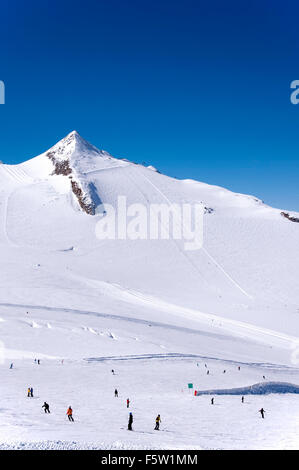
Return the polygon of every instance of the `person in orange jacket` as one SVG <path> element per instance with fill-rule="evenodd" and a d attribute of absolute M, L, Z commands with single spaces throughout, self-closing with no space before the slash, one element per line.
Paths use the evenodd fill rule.
<path fill-rule="evenodd" d="M 69 421 L 75 422 L 74 421 L 73 417 L 72 415 L 73 411 L 70 405 L 69 407 L 66 414 L 67 414 Z"/>

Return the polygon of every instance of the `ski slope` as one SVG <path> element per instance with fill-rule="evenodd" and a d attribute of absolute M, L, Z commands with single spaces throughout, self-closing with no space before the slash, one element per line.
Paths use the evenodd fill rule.
<path fill-rule="evenodd" d="M 43 154 L 19 165 L 0 165 L 0 328 L 3 350 L 0 416 L 2 424 L 0 432 L 0 448 L 115 448 L 212 448 L 298 448 L 297 432 L 299 415 L 298 395 L 292 393 L 299 385 L 298 347 L 299 307 L 299 225 L 281 216 L 281 210 L 269 207 L 254 197 L 230 192 L 226 189 L 190 180 L 177 180 L 161 174 L 153 168 L 114 158 L 107 152 L 96 149 L 74 131 Z M 186 252 L 183 240 L 98 240 L 95 227 L 103 215 L 101 203 L 116 205 L 119 195 L 126 196 L 128 204 L 165 204 L 202 203 L 207 209 L 204 216 L 204 244 L 201 250 Z M 287 393 L 265 393 L 248 397 L 242 405 L 238 396 L 230 396 L 229 390 L 242 389 L 264 381 L 268 383 L 292 384 Z M 210 406 L 210 397 L 195 397 L 186 387 L 191 381 L 198 390 L 229 392 L 215 399 L 215 407 Z M 86 214 L 72 189 L 71 180 L 80 188 L 84 202 L 94 209 L 94 215 Z M 134 416 L 134 433 L 126 431 L 128 411 L 125 402 L 129 396 Z M 70 403 L 74 410 L 75 424 L 67 422 L 65 414 Z M 162 418 L 161 432 L 153 431 L 154 419 L 159 412 Z M 41 406 L 45 400 L 50 404 L 51 415 L 44 415 Z M 26 397 L 27 386 L 33 386 L 36 395 L 33 400 Z M 258 411 L 263 406 L 266 411 L 266 419 L 261 421 Z M 119 391 L 119 399 L 114 398 L 115 386 Z M 41 366 L 34 363 L 35 358 L 41 359 Z M 211 374 L 206 374 L 206 363 Z"/>

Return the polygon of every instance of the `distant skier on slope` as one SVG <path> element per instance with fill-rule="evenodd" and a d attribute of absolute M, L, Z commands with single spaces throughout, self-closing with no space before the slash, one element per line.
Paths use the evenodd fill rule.
<path fill-rule="evenodd" d="M 69 421 L 75 422 L 74 421 L 72 414 L 73 414 L 73 411 L 70 405 L 69 407 L 66 414 L 67 414 Z"/>
<path fill-rule="evenodd" d="M 114 394 L 115 392 L 115 397 L 118 397 L 118 390 L 116 388 L 115 390 Z"/>
<path fill-rule="evenodd" d="M 264 419 L 264 415 L 265 411 L 262 407 L 259 411 L 260 412 L 263 419 Z"/>
<path fill-rule="evenodd" d="M 27 397 L 31 397 L 31 391 L 30 386 L 27 390 Z"/>
<path fill-rule="evenodd" d="M 127 408 L 129 408 L 130 402 L 129 397 L 126 402 L 127 404 Z"/>
<path fill-rule="evenodd" d="M 48 405 L 45 401 L 42 407 L 43 408 L 44 408 L 45 413 L 50 413 L 49 407 L 49 403 Z"/>
<path fill-rule="evenodd" d="M 30 392 L 30 396 L 33 397 L 33 389 L 31 386 Z"/>
<path fill-rule="evenodd" d="M 211 403 L 213 406 L 214 402 L 214 398 L 211 398 Z"/>
<path fill-rule="evenodd" d="M 128 430 L 131 430 L 132 432 L 133 417 L 132 411 L 131 413 L 130 411 L 128 425 Z"/>
<path fill-rule="evenodd" d="M 159 428 L 161 420 L 160 414 L 158 414 L 157 418 L 156 416 L 156 421 L 155 430 L 159 430 Z"/>
<path fill-rule="evenodd" d="M 241 399 L 242 403 L 244 403 L 244 397 L 243 395 Z"/>

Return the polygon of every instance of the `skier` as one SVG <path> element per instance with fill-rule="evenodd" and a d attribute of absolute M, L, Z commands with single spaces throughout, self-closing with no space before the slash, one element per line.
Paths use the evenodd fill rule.
<path fill-rule="evenodd" d="M 31 397 L 31 390 L 29 387 L 27 390 L 27 397 Z"/>
<path fill-rule="evenodd" d="M 240 371 L 240 366 L 238 366 L 238 370 Z"/>
<path fill-rule="evenodd" d="M 241 399 L 242 403 L 244 403 L 244 397 L 243 395 Z"/>
<path fill-rule="evenodd" d="M 67 414 L 69 421 L 75 422 L 74 421 L 73 417 L 72 415 L 73 411 L 70 405 L 69 407 L 66 414 Z"/>
<path fill-rule="evenodd" d="M 214 398 L 211 399 L 211 403 L 213 406 L 214 402 Z"/>
<path fill-rule="evenodd" d="M 40 364 L 40 360 L 39 358 L 37 362 L 38 364 L 39 366 Z"/>
<path fill-rule="evenodd" d="M 48 405 L 45 401 L 42 407 L 43 408 L 44 408 L 45 413 L 50 413 L 49 407 L 49 403 Z"/>
<path fill-rule="evenodd" d="M 114 376 L 115 374 L 115 373 L 113 369 L 111 371 Z"/>
<path fill-rule="evenodd" d="M 33 388 L 30 388 L 30 396 L 33 397 Z"/>
<path fill-rule="evenodd" d="M 209 375 L 209 369 L 207 372 L 207 375 Z"/>
<path fill-rule="evenodd" d="M 10 369 L 13 369 L 13 363 L 10 364 Z"/>
<path fill-rule="evenodd" d="M 223 373 L 226 373 L 226 370 L 223 370 Z"/>
<path fill-rule="evenodd" d="M 132 431 L 133 417 L 132 412 L 130 412 L 129 417 L 128 426 L 128 430 Z"/>
<path fill-rule="evenodd" d="M 265 411 L 262 407 L 259 411 L 260 412 L 263 419 L 264 419 L 264 415 Z"/>
<path fill-rule="evenodd" d="M 159 430 L 160 423 L 161 421 L 160 414 L 158 414 L 157 418 L 156 416 L 156 421 L 155 430 Z"/>
<path fill-rule="evenodd" d="M 115 391 L 115 397 L 118 397 L 118 392 L 116 388 Z"/>
<path fill-rule="evenodd" d="M 127 408 L 129 408 L 130 402 L 129 398 L 128 400 L 127 398 Z"/>

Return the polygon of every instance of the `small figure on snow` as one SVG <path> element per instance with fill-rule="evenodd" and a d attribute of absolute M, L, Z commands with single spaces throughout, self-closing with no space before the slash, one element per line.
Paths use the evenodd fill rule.
<path fill-rule="evenodd" d="M 213 406 L 214 402 L 214 398 L 211 398 L 211 403 Z"/>
<path fill-rule="evenodd" d="M 241 399 L 242 403 L 244 403 L 244 397 L 243 395 Z"/>
<path fill-rule="evenodd" d="M 69 421 L 70 421 L 74 422 L 73 415 L 72 417 L 73 411 L 71 406 L 69 406 L 69 407 L 66 414 L 67 414 Z"/>
<path fill-rule="evenodd" d="M 30 392 L 30 396 L 33 397 L 33 389 L 31 386 Z"/>
<path fill-rule="evenodd" d="M 226 370 L 223 370 L 223 373 L 226 373 Z"/>
<path fill-rule="evenodd" d="M 118 397 L 118 390 L 116 388 L 115 390 L 114 394 L 115 392 L 115 397 Z"/>
<path fill-rule="evenodd" d="M 131 413 L 130 411 L 128 425 L 128 430 L 132 431 L 133 417 L 132 411 Z"/>
<path fill-rule="evenodd" d="M 161 424 L 161 418 L 159 413 L 157 417 L 156 416 L 156 421 L 155 430 L 159 430 L 160 422 Z"/>
<path fill-rule="evenodd" d="M 130 402 L 129 397 L 126 402 L 127 404 L 127 408 L 129 408 Z"/>
<path fill-rule="evenodd" d="M 44 408 L 45 413 L 50 413 L 49 406 L 49 404 L 45 402 L 44 403 L 42 407 L 43 408 Z"/>
<path fill-rule="evenodd" d="M 207 372 L 207 375 L 209 375 L 209 369 Z"/>
<path fill-rule="evenodd" d="M 13 369 L 13 363 L 10 364 L 10 369 Z"/>
<path fill-rule="evenodd" d="M 111 371 L 114 376 L 115 374 L 115 372 L 113 368 Z"/>
<path fill-rule="evenodd" d="M 40 359 L 37 360 L 38 365 L 40 365 Z"/>
<path fill-rule="evenodd" d="M 27 397 L 31 397 L 31 389 L 30 386 L 27 390 Z"/>
<path fill-rule="evenodd" d="M 263 419 L 264 419 L 264 415 L 265 411 L 262 407 L 259 411 L 260 412 Z"/>

